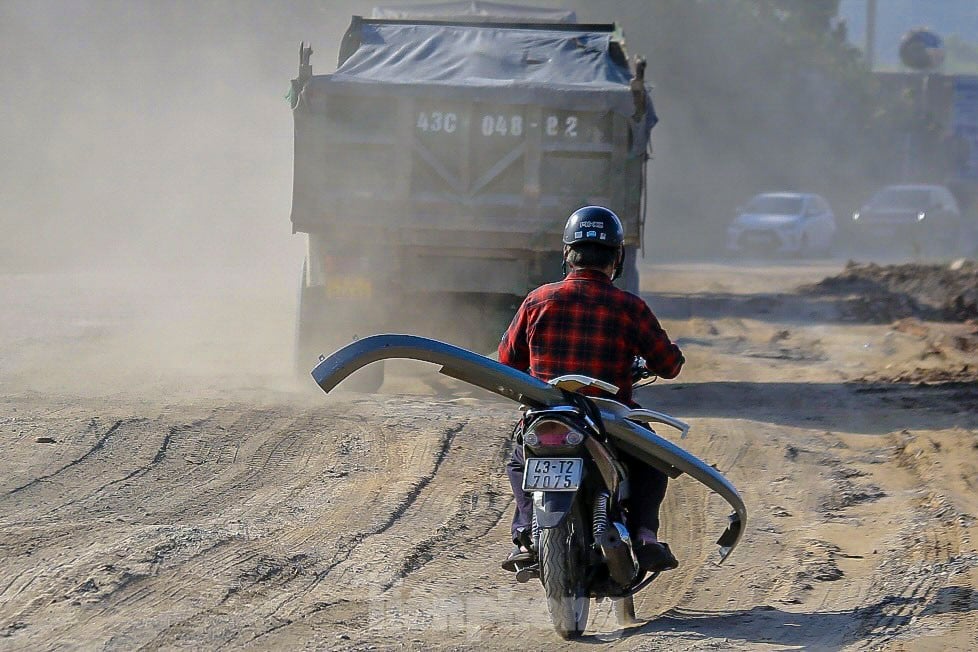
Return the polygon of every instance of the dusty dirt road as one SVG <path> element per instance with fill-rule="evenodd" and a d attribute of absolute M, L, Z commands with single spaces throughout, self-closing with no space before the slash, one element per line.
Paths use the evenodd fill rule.
<path fill-rule="evenodd" d="M 841 263 L 819 264 L 667 265 L 644 269 L 643 292 L 690 360 L 680 380 L 657 383 L 638 392 L 641 403 L 686 419 L 694 426 L 686 447 L 724 471 L 745 497 L 751 519 L 742 546 L 720 567 L 713 542 L 725 524 L 725 504 L 686 477 L 673 482 L 666 502 L 664 534 L 682 562 L 635 599 L 641 625 L 619 629 L 607 603 L 596 606 L 584 641 L 562 643 L 551 630 L 538 584 L 518 585 L 497 564 L 505 553 L 511 502 L 502 469 L 514 408 L 438 378 L 433 369 L 398 368 L 380 396 L 330 394 L 289 379 L 293 293 L 272 284 L 222 284 L 190 273 L 149 280 L 120 274 L 0 275 L 0 649 L 272 648 L 359 649 L 563 649 L 597 643 L 613 649 L 978 650 L 978 399 L 973 326 L 905 320 L 893 324 L 852 321 L 853 297 L 813 295 L 795 289 L 841 271 Z M 925 385 L 904 379 L 929 375 L 954 381 Z"/>

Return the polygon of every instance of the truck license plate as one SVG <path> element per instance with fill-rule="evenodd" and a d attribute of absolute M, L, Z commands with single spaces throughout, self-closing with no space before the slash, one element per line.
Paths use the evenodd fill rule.
<path fill-rule="evenodd" d="M 523 490 L 528 491 L 575 491 L 579 488 L 583 466 L 583 460 L 579 458 L 527 458 L 523 481 Z"/>

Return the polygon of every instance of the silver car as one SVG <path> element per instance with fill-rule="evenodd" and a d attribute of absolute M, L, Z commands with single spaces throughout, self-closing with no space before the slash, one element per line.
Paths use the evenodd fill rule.
<path fill-rule="evenodd" d="M 836 230 L 835 217 L 827 201 L 818 194 L 780 192 L 758 194 L 745 206 L 738 209 L 738 214 L 727 230 L 727 250 L 734 252 L 757 254 L 795 253 L 810 254 L 826 254 L 832 246 Z"/>

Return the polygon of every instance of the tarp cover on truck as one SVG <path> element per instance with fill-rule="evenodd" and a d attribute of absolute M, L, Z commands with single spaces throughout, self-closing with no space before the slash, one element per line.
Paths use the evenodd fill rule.
<path fill-rule="evenodd" d="M 418 19 L 487 20 L 513 22 L 549 22 L 572 23 L 576 22 L 576 13 L 572 10 L 532 7 L 504 3 L 470 0 L 472 1 L 377 7 L 373 9 L 371 17 L 385 19 Z"/>
<path fill-rule="evenodd" d="M 385 96 L 439 98 L 464 101 L 538 105 L 557 109 L 613 112 L 630 117 L 636 112 L 634 98 L 629 85 L 631 74 L 617 44 L 612 44 L 612 26 L 582 25 L 535 25 L 531 28 L 509 25 L 390 22 L 355 18 L 345 40 L 354 46 L 333 74 L 312 76 L 304 90 L 309 109 L 316 110 L 317 99 L 333 95 Z M 638 124 L 632 123 L 632 151 L 634 156 L 645 151 L 650 131 L 658 119 L 646 94 L 647 111 Z"/>

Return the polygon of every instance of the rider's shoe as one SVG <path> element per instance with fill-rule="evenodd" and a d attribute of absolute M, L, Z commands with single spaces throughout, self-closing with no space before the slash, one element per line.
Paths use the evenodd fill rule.
<path fill-rule="evenodd" d="M 513 549 L 509 554 L 506 559 L 501 565 L 504 570 L 511 572 L 518 572 L 517 564 L 525 566 L 531 564 L 535 561 L 535 555 L 530 551 L 518 545 L 514 545 Z"/>
<path fill-rule="evenodd" d="M 638 547 L 636 551 L 636 556 L 640 566 L 644 570 L 648 572 L 659 572 L 678 568 L 679 563 L 675 556 L 671 553 L 668 544 L 660 542 L 654 543 L 647 543 Z"/>

